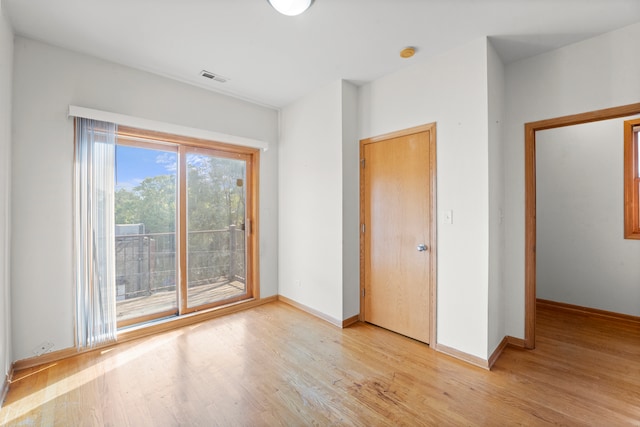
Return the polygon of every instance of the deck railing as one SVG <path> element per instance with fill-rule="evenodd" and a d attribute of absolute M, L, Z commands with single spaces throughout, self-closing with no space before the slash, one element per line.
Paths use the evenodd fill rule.
<path fill-rule="evenodd" d="M 115 236 L 116 256 L 117 299 L 122 300 L 150 295 L 160 292 L 175 291 L 177 277 L 176 238 L 175 233 L 146 233 Z M 195 231 L 188 233 L 187 239 L 188 287 L 225 281 L 230 282 L 235 281 L 246 282 L 245 254 L 245 234 L 243 229 L 232 225 L 228 229 Z"/>

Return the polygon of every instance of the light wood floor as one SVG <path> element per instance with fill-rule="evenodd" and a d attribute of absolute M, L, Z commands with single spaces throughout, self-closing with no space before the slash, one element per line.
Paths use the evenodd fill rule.
<path fill-rule="evenodd" d="M 68 360 L 16 373 L 0 416 L 0 422 L 10 425 L 113 426 L 174 426 L 347 425 L 370 426 L 401 425 L 586 425 L 601 426 L 640 425 L 640 326 L 539 309 L 536 351 L 507 348 L 490 373 L 434 351 L 420 343 L 361 322 L 342 330 L 282 303 L 278 302 L 159 335 L 123 344 L 108 351 L 82 355 Z"/>

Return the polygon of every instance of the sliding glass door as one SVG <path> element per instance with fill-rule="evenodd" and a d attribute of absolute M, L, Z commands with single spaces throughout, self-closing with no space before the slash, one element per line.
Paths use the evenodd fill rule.
<path fill-rule="evenodd" d="M 247 297 L 246 268 L 246 192 L 247 160 L 246 156 L 198 148 L 183 147 L 181 155 L 185 166 L 184 182 L 186 198 L 186 211 L 183 220 L 185 229 L 186 267 L 183 271 L 186 276 L 183 281 L 186 307 L 186 312 L 195 308 L 205 308 L 223 301 L 230 302 Z"/>
<path fill-rule="evenodd" d="M 120 138 L 116 146 L 115 195 L 114 199 L 115 229 L 116 305 L 118 324 L 122 326 L 177 314 L 178 309 L 177 280 L 176 209 L 177 203 L 177 164 L 178 154 L 176 146 L 151 145 Z"/>
<path fill-rule="evenodd" d="M 251 229 L 256 216 L 254 185 L 257 150 L 225 146 L 219 149 L 204 147 L 202 142 L 173 136 L 152 134 L 127 128 L 117 131 L 115 205 L 117 301 L 118 326 L 123 327 L 165 317 L 203 310 L 254 297 L 256 285 L 253 272 L 256 235 Z"/>

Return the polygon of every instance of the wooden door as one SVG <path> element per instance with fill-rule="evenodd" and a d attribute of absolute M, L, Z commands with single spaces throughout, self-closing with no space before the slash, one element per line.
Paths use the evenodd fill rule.
<path fill-rule="evenodd" d="M 361 177 L 362 265 L 362 313 L 365 321 L 427 343 L 430 343 L 432 324 L 432 279 L 435 275 L 434 230 L 435 182 L 435 124 L 361 141 L 361 156 L 362 162 Z"/>

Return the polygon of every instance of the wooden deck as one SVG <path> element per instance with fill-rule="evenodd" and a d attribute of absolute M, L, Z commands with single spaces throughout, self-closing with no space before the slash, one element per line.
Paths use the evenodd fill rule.
<path fill-rule="evenodd" d="M 118 320 L 128 319 L 142 316 L 156 312 L 167 311 L 177 307 L 177 298 L 176 291 L 168 291 L 164 292 L 158 292 L 152 295 L 123 300 L 117 302 L 117 312 Z M 232 298 L 242 295 L 246 293 L 246 285 L 238 281 L 229 282 L 227 281 L 222 281 L 217 283 L 195 286 L 188 289 L 188 295 L 189 307 L 195 307 L 201 305 Z"/>
<path fill-rule="evenodd" d="M 640 424 L 640 325 L 538 309 L 537 348 L 531 351 L 507 348 L 491 372 L 469 365 L 435 351 L 418 342 L 362 322 L 343 330 L 278 301 L 248 310 L 39 367 L 16 372 L 0 416 L 0 425 L 117 426 L 338 426 L 509 426 L 513 425 L 616 426 Z"/>

